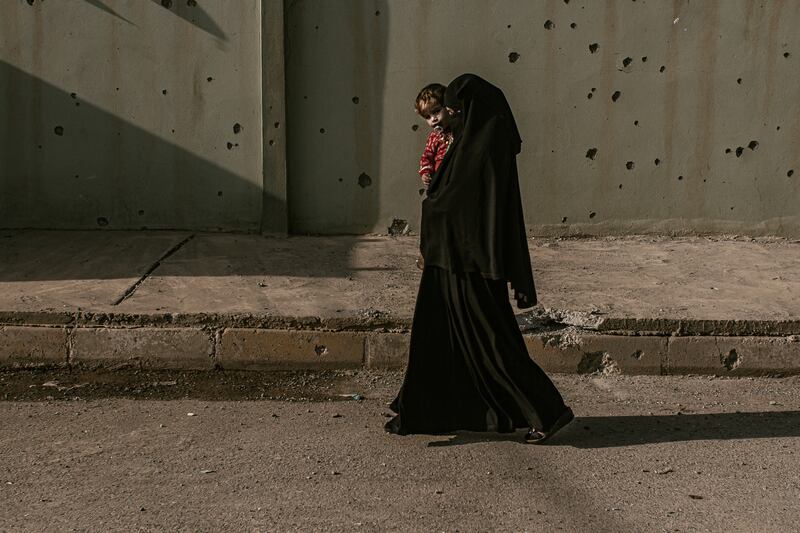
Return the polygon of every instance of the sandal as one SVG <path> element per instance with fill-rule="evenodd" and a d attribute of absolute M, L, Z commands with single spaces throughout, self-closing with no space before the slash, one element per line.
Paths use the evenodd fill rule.
<path fill-rule="evenodd" d="M 532 428 L 525 434 L 525 442 L 529 444 L 543 444 L 559 431 L 562 428 L 574 419 L 574 414 L 568 406 L 566 409 L 547 432 Z"/>

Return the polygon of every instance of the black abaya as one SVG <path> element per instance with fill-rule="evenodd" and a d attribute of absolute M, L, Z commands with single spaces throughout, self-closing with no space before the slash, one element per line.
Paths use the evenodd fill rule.
<path fill-rule="evenodd" d="M 460 274 L 426 265 L 421 278 L 412 327 L 409 361 L 402 389 L 390 407 L 399 414 L 387 427 L 400 434 L 419 433 L 435 434 L 457 430 L 508 432 L 518 428 L 531 427 L 547 430 L 566 409 L 559 392 L 544 372 L 530 359 L 508 298 L 505 281 L 487 279 L 476 273 Z"/>
<path fill-rule="evenodd" d="M 463 75 L 449 84 L 445 98 L 451 102 L 456 98 L 464 120 L 463 128 L 434 177 L 423 205 L 421 248 L 425 261 L 413 318 L 408 366 L 402 388 L 390 407 L 399 414 L 386 424 L 386 430 L 396 433 L 440 433 L 461 430 L 508 432 L 524 426 L 547 432 L 568 409 L 552 381 L 530 358 L 509 301 L 507 282 L 513 287 L 518 306 L 527 307 L 537 303 L 524 227 L 515 158 L 521 143 L 511 111 L 501 91 L 475 75 Z"/>

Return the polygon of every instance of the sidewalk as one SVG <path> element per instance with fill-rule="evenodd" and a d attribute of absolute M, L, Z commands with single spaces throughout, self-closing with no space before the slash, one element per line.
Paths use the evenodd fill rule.
<path fill-rule="evenodd" d="M 294 368 L 397 367 L 405 365 L 408 335 L 420 272 L 414 266 L 418 238 L 381 236 L 272 238 L 255 235 L 152 232 L 0 231 L 0 367 L 51 364 L 185 368 Z M 578 372 L 753 374 L 800 372 L 800 242 L 774 238 L 637 236 L 599 239 L 531 239 L 531 252 L 541 305 L 518 315 L 532 356 L 549 371 Z"/>

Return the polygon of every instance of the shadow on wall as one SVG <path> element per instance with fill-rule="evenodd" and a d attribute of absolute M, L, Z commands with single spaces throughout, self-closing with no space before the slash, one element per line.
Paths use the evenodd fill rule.
<path fill-rule="evenodd" d="M 220 27 L 216 24 L 209 14 L 199 5 L 196 0 L 189 0 L 184 4 L 183 2 L 170 0 L 150 0 L 153 2 L 162 6 L 179 17 L 211 35 L 222 41 L 227 41 L 227 37 Z M 135 26 L 135 24 L 120 14 L 101 0 L 82 0 L 85 2 L 127 23 Z"/>
<path fill-rule="evenodd" d="M 0 60 L 0 228 L 135 229 L 189 228 L 203 230 L 258 231 L 261 219 L 262 189 L 244 178 L 172 142 L 84 101 L 76 94 L 58 88 Z"/>
<path fill-rule="evenodd" d="M 286 7 L 286 36 L 288 151 L 287 157 L 290 227 L 291 233 L 361 234 L 372 231 L 378 224 L 381 182 L 388 177 L 381 175 L 381 134 L 383 123 L 389 20 L 390 14 L 388 0 L 378 0 L 350 3 L 344 9 L 339 3 L 322 0 L 292 1 Z"/>

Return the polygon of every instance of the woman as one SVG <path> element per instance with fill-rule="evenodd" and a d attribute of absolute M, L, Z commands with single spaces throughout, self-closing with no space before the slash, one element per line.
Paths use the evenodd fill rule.
<path fill-rule="evenodd" d="M 425 260 L 412 325 L 409 362 L 402 388 L 390 407 L 398 414 L 385 425 L 387 431 L 398 434 L 449 432 L 459 430 L 510 432 L 527 426 L 526 442 L 538 444 L 545 442 L 574 417 L 548 376 L 530 359 L 512 309 L 506 284 L 510 282 L 518 307 L 525 308 L 537 304 L 525 232 L 516 163 L 521 141 L 511 110 L 501 90 L 475 75 L 463 74 L 448 85 L 444 101 L 455 122 L 456 137 L 438 171 L 434 174 L 422 207 L 421 252 Z"/>

